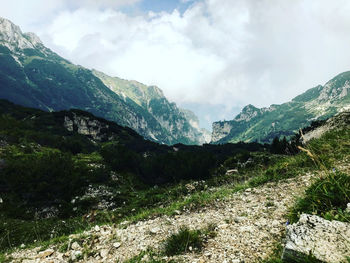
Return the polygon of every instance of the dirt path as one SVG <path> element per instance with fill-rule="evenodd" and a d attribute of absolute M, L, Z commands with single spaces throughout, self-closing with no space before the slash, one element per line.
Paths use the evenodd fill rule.
<path fill-rule="evenodd" d="M 179 262 L 196 262 L 200 263 L 209 262 L 233 262 L 256 262 L 267 257 L 272 252 L 275 242 L 279 241 L 285 230 L 287 208 L 292 206 L 296 197 L 302 195 L 306 187 L 310 185 L 312 175 L 308 174 L 277 183 L 269 183 L 253 189 L 249 189 L 235 194 L 223 201 L 219 201 L 213 206 L 207 207 L 195 212 L 187 212 L 173 217 L 163 216 L 151 220 L 141 221 L 131 225 L 126 224 L 121 228 L 114 228 L 110 226 L 96 227 L 86 233 L 85 242 L 90 246 L 91 256 L 80 262 L 118 262 L 122 262 L 138 254 L 149 247 L 156 249 L 160 248 L 164 240 L 173 233 L 178 231 L 181 226 L 187 226 L 192 229 L 204 228 L 209 224 L 216 224 L 217 236 L 209 240 L 204 249 L 199 253 L 191 253 L 172 258 Z M 70 259 L 80 258 L 79 253 L 85 249 L 77 244 L 73 244 L 67 252 L 61 253 L 55 247 L 38 253 L 39 249 L 15 251 L 12 255 L 16 262 L 66 262 Z"/>

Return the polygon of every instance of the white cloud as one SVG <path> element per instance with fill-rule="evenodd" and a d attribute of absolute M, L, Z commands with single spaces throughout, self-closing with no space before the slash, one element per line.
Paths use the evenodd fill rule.
<path fill-rule="evenodd" d="M 282 103 L 318 84 L 322 84 L 340 72 L 350 70 L 350 52 L 348 52 L 350 41 L 350 2 L 346 0 L 260 0 L 212 0 L 194 1 L 182 15 L 176 9 L 172 12 L 127 14 L 120 11 L 119 6 L 136 4 L 137 0 L 103 1 L 83 0 L 73 1 L 63 0 L 39 1 L 13 0 L 2 4 L 1 15 L 12 19 L 25 29 L 37 32 L 47 45 L 74 62 L 92 68 L 96 68 L 116 76 L 129 79 L 135 79 L 150 85 L 155 84 L 162 88 L 170 99 L 185 105 L 224 105 L 222 113 L 215 111 L 215 116 L 229 118 L 227 114 L 231 109 L 250 103 L 260 106 L 267 106 L 272 103 Z M 16 9 L 20 3 L 24 6 Z"/>

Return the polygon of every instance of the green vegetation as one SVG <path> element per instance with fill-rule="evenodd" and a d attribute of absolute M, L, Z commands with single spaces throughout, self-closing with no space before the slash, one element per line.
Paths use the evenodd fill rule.
<path fill-rule="evenodd" d="M 210 224 L 206 229 L 202 230 L 191 230 L 184 226 L 176 233 L 171 235 L 165 242 L 164 247 L 164 254 L 168 256 L 183 254 L 189 252 L 199 252 L 202 248 L 206 240 L 215 236 L 215 226 Z"/>
<path fill-rule="evenodd" d="M 350 153 L 349 143 L 350 133 L 349 129 L 340 129 L 328 132 L 318 139 L 314 139 L 309 142 L 306 148 L 302 148 L 303 152 L 295 156 L 291 157 L 291 159 L 302 157 L 308 164 L 304 163 L 303 168 L 312 165 L 322 176 L 314 182 L 306 191 L 305 196 L 297 200 L 289 214 L 289 222 L 293 223 L 298 221 L 300 214 L 305 213 L 318 215 L 328 220 L 336 220 L 346 222 L 350 222 L 350 213 L 346 211 L 346 207 L 350 200 L 350 176 L 343 172 L 337 171 L 333 166 L 340 165 L 348 160 Z M 276 244 L 276 249 L 269 259 L 263 262 L 270 263 L 282 263 L 281 257 L 283 248 L 281 244 Z M 320 261 L 316 259 L 310 254 L 296 262 L 314 262 L 319 263 Z"/>
<path fill-rule="evenodd" d="M 350 79 L 350 72 L 345 72 L 336 76 L 327 83 L 327 87 L 320 85 L 310 89 L 295 98 L 291 101 L 278 105 L 272 105 L 268 108 L 259 109 L 251 105 L 246 106 L 238 116 L 234 120 L 217 122 L 217 130 L 220 134 L 220 127 L 227 126 L 231 126 L 230 133 L 226 135 L 215 143 L 234 143 L 240 141 L 255 141 L 271 143 L 275 137 L 281 139 L 285 136 L 288 138 L 292 137 L 300 128 L 308 126 L 316 119 L 321 121 L 335 115 L 337 112 L 341 112 L 343 107 L 349 105 L 350 98 L 349 94 L 345 96 L 341 95 L 343 88 Z"/>
<path fill-rule="evenodd" d="M 333 168 L 336 162 L 350 155 L 349 143 L 350 133 L 347 129 L 329 132 L 321 138 L 310 142 L 307 148 L 295 155 L 270 154 L 270 146 L 255 143 L 247 144 L 243 143 L 222 145 L 186 146 L 181 144 L 170 147 L 146 141 L 132 131 L 108 122 L 109 128 L 102 132 L 114 137 L 114 141 L 92 141 L 74 131 L 70 132 L 61 127 L 65 116 L 71 116 L 72 112 L 47 113 L 0 102 L 2 112 L 0 126 L 0 187 L 3 192 L 0 208 L 3 212 L 0 216 L 0 250 L 5 251 L 23 244 L 46 247 L 50 244 L 56 244 L 57 248 L 63 251 L 67 248 L 67 235 L 80 232 L 97 224 L 116 224 L 126 220 L 131 222 L 164 214 L 172 215 L 184 210 L 196 209 L 225 198 L 233 193 L 269 182 L 275 182 L 293 177 L 306 172 L 320 170 L 325 171 L 333 177 L 321 178 L 309 193 L 293 211 L 294 217 L 307 209 L 327 218 L 348 220 L 348 215 L 344 211 L 348 196 L 349 182 L 347 176 L 339 172 L 333 173 Z M 210 235 L 205 230 L 195 230 L 183 229 L 168 240 L 169 252 L 159 251 L 166 254 L 188 251 L 189 246 L 195 251 L 200 249 Z M 336 183 L 347 188 L 339 202 L 334 198 L 342 188 L 331 186 Z M 147 252 L 151 262 L 162 262 L 157 253 Z M 107 122 L 83 111 L 75 111 L 73 113 Z M 101 201 L 106 202 L 107 206 L 100 208 Z M 86 253 L 94 253 L 87 246 Z M 266 202 L 266 206 L 272 206 L 272 202 Z M 132 262 L 138 262 L 139 258 L 135 257 Z M 325 205 L 320 205 L 318 200 Z"/>
<path fill-rule="evenodd" d="M 307 189 L 305 197 L 299 200 L 291 212 L 291 222 L 297 221 L 298 217 L 301 213 L 316 214 L 330 220 L 335 220 L 347 222 L 350 222 L 350 213 L 345 211 L 348 203 L 350 203 L 350 176 L 339 172 L 334 171 L 325 177 L 319 179 Z"/>

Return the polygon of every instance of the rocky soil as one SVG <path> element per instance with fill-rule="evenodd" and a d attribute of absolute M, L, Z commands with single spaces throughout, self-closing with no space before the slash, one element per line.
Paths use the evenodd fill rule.
<path fill-rule="evenodd" d="M 84 262 L 122 262 L 149 248 L 154 250 L 161 249 L 164 240 L 170 235 L 178 231 L 181 226 L 187 226 L 192 229 L 203 229 L 209 224 L 216 224 L 216 236 L 208 240 L 203 250 L 199 253 L 193 252 L 171 258 L 162 258 L 166 260 L 173 259 L 177 262 L 256 262 L 269 256 L 272 251 L 276 242 L 280 241 L 284 234 L 286 226 L 286 214 L 288 207 L 292 206 L 296 197 L 302 195 L 304 190 L 310 185 L 314 174 L 305 175 L 277 183 L 269 183 L 260 187 L 239 192 L 208 207 L 204 207 L 198 211 L 183 211 L 173 217 L 163 216 L 148 220 L 135 223 L 124 222 L 117 226 L 97 226 L 79 235 L 72 235 L 67 247 L 63 249 L 54 245 L 46 250 L 41 251 L 40 247 L 32 249 L 20 249 L 12 253 L 13 262 L 60 262 L 77 261 Z M 81 240 L 77 243 L 74 239 Z"/>

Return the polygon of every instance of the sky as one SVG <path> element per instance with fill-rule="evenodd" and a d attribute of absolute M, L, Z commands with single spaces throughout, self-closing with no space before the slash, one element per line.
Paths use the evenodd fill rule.
<path fill-rule="evenodd" d="M 39 36 L 46 46 L 74 63 L 102 71 L 110 75 L 139 81 L 147 85 L 156 85 L 162 89 L 169 100 L 194 111 L 199 118 L 203 127 L 210 128 L 213 121 L 233 119 L 244 105 L 251 104 L 260 107 L 283 103 L 319 84 L 324 84 L 339 73 L 350 70 L 350 0 L 134 0 L 1 0 L 0 16 L 7 18 L 21 27 L 23 32 L 34 32 Z"/>

